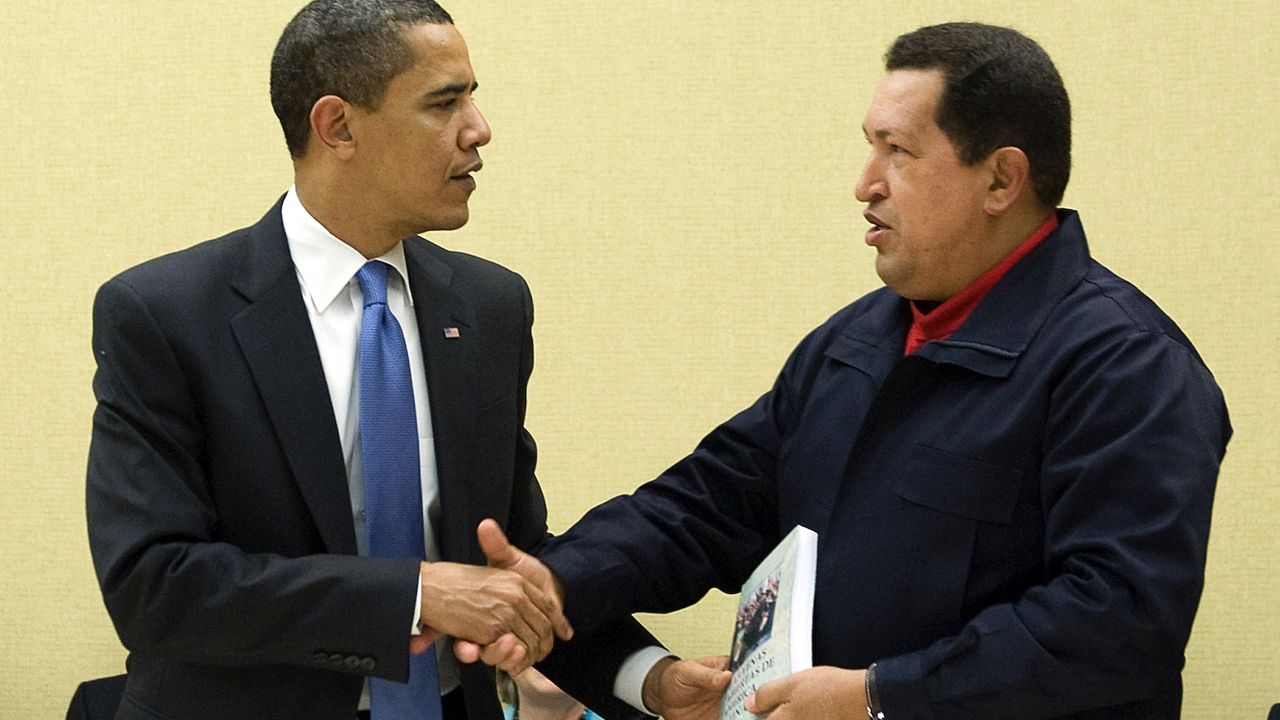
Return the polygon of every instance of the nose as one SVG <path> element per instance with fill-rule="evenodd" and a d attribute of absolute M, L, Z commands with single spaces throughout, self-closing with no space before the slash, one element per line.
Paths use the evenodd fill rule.
<path fill-rule="evenodd" d="M 882 162 L 877 158 L 877 154 L 873 150 L 865 162 L 855 188 L 855 197 L 859 202 L 868 203 L 885 198 L 888 194 L 887 184 L 884 179 Z"/>
<path fill-rule="evenodd" d="M 471 116 L 459 138 L 459 143 L 462 149 L 467 150 L 485 145 L 490 142 L 492 135 L 491 129 L 483 115 L 474 103 L 470 103 Z"/>

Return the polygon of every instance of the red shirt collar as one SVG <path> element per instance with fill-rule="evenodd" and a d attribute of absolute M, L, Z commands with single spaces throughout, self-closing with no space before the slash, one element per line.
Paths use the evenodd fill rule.
<path fill-rule="evenodd" d="M 959 293 L 945 301 L 929 312 L 922 312 L 915 301 L 911 302 L 913 321 L 908 333 L 903 355 L 909 355 L 929 341 L 946 339 L 959 328 L 977 307 L 990 289 L 1015 265 L 1058 227 L 1057 213 L 1051 213 L 1046 221 L 1012 252 Z"/>

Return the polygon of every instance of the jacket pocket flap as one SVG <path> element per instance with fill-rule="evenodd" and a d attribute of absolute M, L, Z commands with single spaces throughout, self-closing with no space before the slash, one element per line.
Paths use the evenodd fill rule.
<path fill-rule="evenodd" d="M 910 502 L 942 512 L 991 523 L 1008 524 L 1011 520 L 1017 503 L 1023 471 L 973 459 L 924 445 L 918 445 L 913 448 L 905 468 L 894 483 L 894 492 Z"/>

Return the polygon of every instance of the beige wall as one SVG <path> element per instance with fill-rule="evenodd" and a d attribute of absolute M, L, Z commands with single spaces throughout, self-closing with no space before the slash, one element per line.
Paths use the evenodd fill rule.
<path fill-rule="evenodd" d="M 1280 698 L 1280 558 L 1276 356 L 1280 352 L 1277 229 L 1279 12 L 1270 0 L 1106 3 L 963 0 L 911 2 L 707 0 L 647 3 L 552 0 L 454 0 L 449 6 L 467 38 L 482 85 L 479 99 L 494 129 L 469 227 L 436 240 L 504 262 L 527 276 L 538 304 L 538 352 L 529 425 L 540 441 L 553 529 L 562 529 L 586 508 L 655 475 L 717 423 L 764 391 L 795 341 L 834 310 L 877 285 L 851 188 L 865 151 L 858 128 L 887 44 L 898 32 L 943 19 L 977 19 L 1017 26 L 1040 40 L 1057 61 L 1076 105 L 1076 171 L 1065 204 L 1080 209 L 1097 256 L 1156 297 L 1196 342 L 1226 391 L 1237 431 L 1221 476 L 1204 601 L 1188 653 L 1186 717 L 1259 718 Z M 57 717 L 78 680 L 122 671 L 123 654 L 97 596 L 85 540 L 82 484 L 92 405 L 89 309 L 95 287 L 127 265 L 251 222 L 289 185 L 290 170 L 266 96 L 268 58 L 276 36 L 299 1 L 8 0 L 2 8 L 3 173 L 0 177 L 0 513 L 0 716 Z M 682 654 L 722 653 L 730 636 L 729 600 L 719 594 L 692 610 L 647 621 Z"/>

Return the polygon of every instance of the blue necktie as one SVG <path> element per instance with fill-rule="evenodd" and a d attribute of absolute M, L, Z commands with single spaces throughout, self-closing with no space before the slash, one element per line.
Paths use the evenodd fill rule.
<path fill-rule="evenodd" d="M 369 556 L 424 559 L 424 529 L 418 436 L 411 375 L 403 332 L 387 304 L 387 279 L 390 266 L 380 261 L 369 261 L 355 274 L 365 299 L 359 345 L 360 397 L 360 440 L 363 458 Z M 404 684 L 371 677 L 371 720 L 438 720 L 442 717 L 435 647 L 411 658 L 409 682 Z"/>

